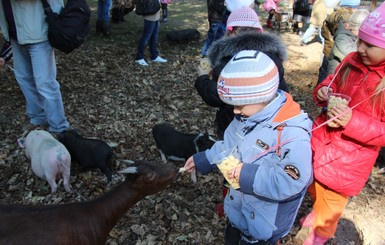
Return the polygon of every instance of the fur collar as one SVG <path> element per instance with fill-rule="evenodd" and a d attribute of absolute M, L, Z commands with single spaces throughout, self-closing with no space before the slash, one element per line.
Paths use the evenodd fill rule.
<path fill-rule="evenodd" d="M 267 54 L 270 56 L 275 56 L 281 63 L 287 59 L 287 53 L 286 48 L 284 44 L 280 38 L 276 35 L 265 32 L 260 33 L 258 32 L 247 32 L 234 36 L 227 36 L 222 38 L 216 42 L 209 48 L 208 53 L 208 58 L 213 68 L 226 62 L 227 63 L 234 55 L 240 51 L 245 50 L 258 50 Z"/>

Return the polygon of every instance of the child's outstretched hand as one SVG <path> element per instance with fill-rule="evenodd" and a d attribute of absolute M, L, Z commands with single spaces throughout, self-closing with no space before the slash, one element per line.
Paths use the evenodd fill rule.
<path fill-rule="evenodd" d="M 189 157 L 191 158 L 188 158 L 184 166 L 184 167 L 186 170 L 187 171 L 190 173 L 192 173 L 195 169 L 195 164 L 193 158 L 193 156 Z"/>
<path fill-rule="evenodd" d="M 328 94 L 333 92 L 333 91 L 330 87 L 324 86 L 320 88 L 317 92 L 317 100 L 320 102 L 328 100 Z"/>
<path fill-rule="evenodd" d="M 331 114 L 329 116 L 333 117 L 337 116 L 337 118 L 332 121 L 336 123 L 343 127 L 345 127 L 348 123 L 350 120 L 352 116 L 352 109 L 346 105 L 340 104 L 338 104 L 332 108 L 329 113 Z"/>

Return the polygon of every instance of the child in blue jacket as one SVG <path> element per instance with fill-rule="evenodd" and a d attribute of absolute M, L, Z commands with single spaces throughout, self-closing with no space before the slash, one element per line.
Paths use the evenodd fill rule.
<path fill-rule="evenodd" d="M 219 77 L 217 87 L 220 98 L 226 103 L 234 106 L 235 117 L 226 130 L 224 136 L 224 140 L 216 142 L 211 149 L 195 154 L 187 160 L 184 167 L 191 172 L 196 168 L 201 174 L 207 174 L 217 169 L 216 160 L 221 153 L 235 148 L 239 153 L 240 164 L 233 168 L 222 172 L 225 178 L 232 180 L 241 187 L 235 189 L 231 187 L 225 199 L 224 207 L 228 222 L 225 233 L 225 244 L 275 244 L 290 231 L 308 186 L 312 181 L 310 134 L 312 123 L 307 114 L 301 111 L 300 107 L 289 94 L 278 89 L 279 81 L 278 69 L 272 59 L 262 52 L 253 50 L 244 50 L 236 54 L 223 69 Z"/>

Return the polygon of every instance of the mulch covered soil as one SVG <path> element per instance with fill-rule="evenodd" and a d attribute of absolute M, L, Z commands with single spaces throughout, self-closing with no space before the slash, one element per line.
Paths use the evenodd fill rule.
<path fill-rule="evenodd" d="M 151 63 L 149 67 L 140 67 L 133 62 L 136 47 L 132 34 L 125 32 L 118 35 L 128 35 L 127 42 L 113 38 L 102 41 L 92 33 L 91 40 L 68 56 L 57 52 L 58 80 L 60 81 L 66 113 L 72 127 L 77 128 L 82 136 L 102 139 L 112 145 L 115 154 L 111 166 L 114 172 L 113 181 L 108 185 L 105 177 L 99 170 L 85 171 L 74 162 L 71 171 L 71 184 L 75 192 L 70 194 L 65 193 L 62 185 L 56 194 L 50 194 L 49 184 L 32 174 L 30 162 L 16 142 L 22 133 L 21 129 L 28 121 L 25 111 L 25 101 L 11 71 L 3 66 L 0 70 L 0 204 L 31 204 L 44 205 L 77 202 L 93 199 L 108 191 L 124 180 L 124 176 L 115 172 L 128 166 L 124 160 L 139 160 L 144 159 L 162 164 L 160 156 L 150 131 L 155 124 L 167 122 L 180 131 L 189 133 L 208 132 L 214 136 L 213 124 L 215 109 L 206 105 L 195 91 L 194 84 L 199 57 L 198 48 L 202 43 L 172 44 L 161 41 L 160 48 L 169 62 L 165 64 Z M 183 175 L 167 189 L 155 195 L 144 198 L 126 213 L 110 233 L 107 244 L 223 244 L 223 233 L 225 225 L 225 219 L 218 216 L 214 211 L 214 206 L 222 200 L 222 177 L 218 172 L 207 176 L 198 175 L 198 182 L 193 184 L 188 174 Z M 383 197 L 385 192 L 384 178 L 376 168 L 366 188 L 360 196 L 351 200 L 336 237 L 328 244 L 380 244 L 385 241 L 382 228 L 385 221 L 382 209 L 385 202 Z M 293 96 L 311 116 L 317 115 L 318 111 L 311 99 L 311 91 L 315 84 L 320 58 L 320 46 L 318 42 L 304 47 L 299 46 L 299 37 L 293 33 L 282 31 L 281 36 L 288 46 L 289 60 L 285 63 L 286 77 Z M 284 240 L 284 244 L 293 244 L 300 227 L 296 223 L 291 232 Z M 307 198 L 300 210 L 300 216 L 309 212 L 311 206 Z M 169 162 L 180 166 L 184 163 Z"/>

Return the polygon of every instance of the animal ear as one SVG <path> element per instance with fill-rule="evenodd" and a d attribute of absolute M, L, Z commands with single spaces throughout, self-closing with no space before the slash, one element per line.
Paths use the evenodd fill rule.
<path fill-rule="evenodd" d="M 122 170 L 118 171 L 118 173 L 125 174 L 136 174 L 138 172 L 137 167 L 129 167 L 127 168 L 126 168 Z"/>
<path fill-rule="evenodd" d="M 17 141 L 20 147 L 24 149 L 25 147 L 25 138 L 19 138 Z"/>

